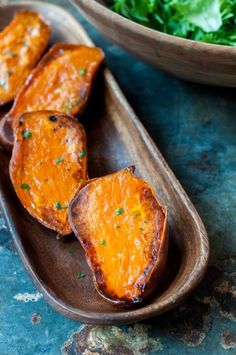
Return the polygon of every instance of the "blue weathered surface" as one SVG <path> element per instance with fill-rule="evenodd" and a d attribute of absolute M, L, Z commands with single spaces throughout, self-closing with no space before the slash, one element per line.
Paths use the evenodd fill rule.
<path fill-rule="evenodd" d="M 236 106 L 236 90 L 201 86 L 182 81 L 142 63 L 107 41 L 82 19 L 78 12 L 66 0 L 53 1 L 64 6 L 82 22 L 97 45 L 104 49 L 110 67 L 131 104 L 193 201 L 206 225 L 210 237 L 211 249 L 210 265 L 205 279 L 184 305 L 160 317 L 133 326 L 123 327 L 105 327 L 83 326 L 62 316 L 49 306 L 40 296 L 24 270 L 12 246 L 8 232 L 0 219 L 0 355 L 23 355 L 60 354 L 63 348 L 64 354 L 89 354 L 93 353 L 110 354 L 163 354 L 167 355 L 192 354 L 235 354 L 236 336 L 235 332 L 236 300 L 235 283 L 236 247 L 236 124 L 235 118 Z"/>

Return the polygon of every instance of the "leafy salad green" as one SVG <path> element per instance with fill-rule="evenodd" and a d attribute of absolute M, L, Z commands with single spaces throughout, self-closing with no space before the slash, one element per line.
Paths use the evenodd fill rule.
<path fill-rule="evenodd" d="M 166 33 L 181 37 L 204 42 L 236 46 L 236 0 L 110 0 L 108 3 L 114 11 L 128 18 L 141 24 Z"/>

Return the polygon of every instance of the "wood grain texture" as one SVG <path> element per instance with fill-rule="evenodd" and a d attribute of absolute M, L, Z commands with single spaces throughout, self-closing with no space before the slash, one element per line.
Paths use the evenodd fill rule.
<path fill-rule="evenodd" d="M 236 87 L 236 50 L 234 47 L 203 43 L 173 36 L 148 28 L 125 18 L 115 13 L 105 6 L 105 1 L 101 0 L 69 0 L 78 6 L 84 16 L 100 31 L 109 39 L 137 57 L 157 67 L 186 80 L 207 84 L 232 87 Z"/>
<path fill-rule="evenodd" d="M 189 199 L 151 139 L 125 99 L 112 75 L 106 67 L 98 80 L 88 107 L 82 118 L 88 137 L 88 161 L 90 177 L 101 176 L 123 168 L 131 164 L 135 164 L 137 174 L 152 184 L 159 200 L 169 211 L 170 245 L 166 271 L 161 285 L 147 302 L 140 307 L 128 310 L 109 304 L 98 295 L 93 285 L 91 276 L 81 245 L 73 238 L 65 242 L 56 240 L 56 235 L 35 221 L 22 207 L 14 194 L 8 175 L 8 169 L 9 157 L 0 151 L 0 203 L 2 212 L 13 238 L 20 257 L 32 280 L 50 304 L 66 316 L 83 322 L 101 324 L 120 324 L 129 323 L 154 316 L 174 307 L 186 297 L 202 278 L 207 266 L 209 248 L 207 234 L 201 220 Z M 39 12 L 52 24 L 53 32 L 53 41 L 65 41 L 92 44 L 87 35 L 77 22 L 68 14 L 64 10 L 52 5 L 33 2 L 20 5 L 11 5 L 1 8 L 1 22 L 3 27 L 17 9 L 28 8 Z M 77 271 L 86 274 L 85 278 L 80 279 L 76 278 Z M 68 253 L 71 247 L 75 248 L 75 254 Z M 2 109 L 1 116 L 5 113 Z"/>

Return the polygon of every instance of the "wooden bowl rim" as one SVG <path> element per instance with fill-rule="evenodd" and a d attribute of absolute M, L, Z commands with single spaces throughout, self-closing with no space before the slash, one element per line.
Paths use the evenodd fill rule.
<path fill-rule="evenodd" d="M 216 54 L 223 53 L 227 52 L 227 54 L 235 54 L 236 48 L 232 46 L 223 45 L 210 43 L 197 41 L 171 35 L 145 26 L 131 20 L 115 12 L 110 9 L 105 5 L 98 3 L 97 0 L 69 0 L 71 3 L 80 7 L 80 4 L 83 4 L 83 7 L 89 9 L 93 13 L 95 13 L 105 19 L 109 19 L 112 25 L 116 25 L 124 28 L 143 37 L 152 38 L 161 42 L 171 44 L 177 47 L 191 48 L 191 50 L 203 52 L 211 50 L 210 51 Z"/>

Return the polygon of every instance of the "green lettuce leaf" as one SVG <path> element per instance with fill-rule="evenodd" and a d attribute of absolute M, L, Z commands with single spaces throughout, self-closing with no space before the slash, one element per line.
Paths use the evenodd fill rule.
<path fill-rule="evenodd" d="M 223 23 L 222 20 L 221 9 L 221 5 L 220 0 L 199 0 L 177 1 L 177 0 L 172 2 L 171 6 L 177 11 L 183 15 L 184 20 L 189 22 L 197 26 L 206 32 L 213 32 L 219 30 Z"/>
<path fill-rule="evenodd" d="M 108 0 L 108 3 L 114 11 L 132 20 L 141 24 L 166 33 L 181 37 L 204 42 L 236 46 L 236 0 Z"/>

